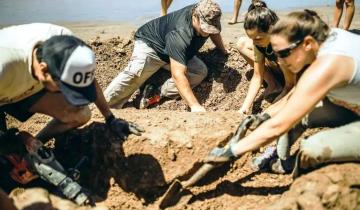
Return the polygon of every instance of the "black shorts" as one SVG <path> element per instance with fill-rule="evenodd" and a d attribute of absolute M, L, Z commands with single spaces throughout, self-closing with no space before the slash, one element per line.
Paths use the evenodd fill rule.
<path fill-rule="evenodd" d="M 1 106 L 0 107 L 0 129 L 2 130 L 6 129 L 6 124 L 5 113 L 10 115 L 18 120 L 22 122 L 24 122 L 30 118 L 34 113 L 29 112 L 29 109 L 43 96 L 44 96 L 47 91 L 43 89 L 38 92 L 22 100 L 15 103 L 8 104 Z"/>

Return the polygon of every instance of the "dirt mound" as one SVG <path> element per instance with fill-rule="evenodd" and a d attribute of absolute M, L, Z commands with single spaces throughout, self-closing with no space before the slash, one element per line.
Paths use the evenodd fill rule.
<path fill-rule="evenodd" d="M 65 200 L 49 193 L 47 190 L 39 188 L 33 188 L 31 189 L 16 189 L 11 192 L 10 196 L 8 196 L 0 190 L 0 208 L 4 210 L 50 210 L 54 209 L 59 210 L 105 210 L 109 208 L 105 207 L 93 207 L 95 208 L 87 207 L 80 207 L 68 200 Z"/>
<path fill-rule="evenodd" d="M 289 191 L 284 194 L 280 200 L 266 210 L 282 210 L 289 209 L 294 210 L 331 209 L 360 209 L 360 178 L 358 175 L 360 172 L 360 168 L 359 164 L 347 163 L 348 164 L 335 165 L 331 165 L 305 175 L 294 181 Z"/>
<path fill-rule="evenodd" d="M 96 78 L 102 88 L 105 89 L 111 81 L 127 64 L 130 58 L 132 52 L 133 46 L 133 40 L 127 39 L 121 39 L 120 37 L 116 37 L 105 41 L 101 41 L 100 38 L 95 39 L 88 42 L 94 51 L 95 51 L 97 63 Z"/>
<path fill-rule="evenodd" d="M 57 139 L 62 144 L 57 146 L 56 152 L 61 161 L 71 165 L 81 156 L 85 155 L 90 158 L 91 170 L 84 172 L 85 176 L 82 177 L 83 184 L 87 186 L 97 193 L 99 202 L 103 201 L 107 205 L 115 209 L 131 207 L 138 209 L 143 209 L 148 205 L 152 205 L 165 191 L 170 183 L 176 178 L 183 178 L 200 163 L 210 149 L 228 139 L 235 130 L 240 118 L 233 118 L 235 112 L 223 113 L 193 114 L 195 113 L 152 110 L 139 112 L 135 110 L 121 110 L 114 113 L 118 116 L 126 116 L 126 120 L 135 121 L 147 130 L 141 137 L 131 135 L 125 142 L 120 141 L 101 123 L 96 121 L 81 129 L 67 134 Z M 219 131 L 219 125 L 227 127 Z M 66 153 L 66 156 L 59 156 Z"/>
<path fill-rule="evenodd" d="M 157 209 L 160 198 L 174 179 L 185 180 L 201 165 L 201 161 L 213 147 L 226 141 L 235 130 L 242 117 L 236 111 L 240 106 L 245 97 L 251 74 L 251 69 L 235 49 L 230 47 L 230 55 L 225 57 L 215 50 L 207 43 L 202 49 L 198 56 L 207 64 L 209 71 L 209 75 L 194 91 L 199 100 L 210 112 L 204 113 L 194 113 L 186 112 L 187 107 L 182 99 L 165 101 L 159 105 L 147 110 L 136 110 L 139 92 L 135 93 L 125 109 L 119 110 L 114 110 L 115 115 L 124 119 L 135 122 L 145 128 L 146 132 L 140 137 L 131 135 L 126 141 L 120 141 L 107 129 L 99 112 L 92 106 L 93 114 L 91 122 L 82 128 L 71 131 L 57 138 L 55 148 L 55 153 L 59 161 L 67 168 L 73 167 L 84 155 L 88 160 L 81 170 L 80 183 L 96 194 L 95 198 L 98 204 L 106 206 L 110 209 Z M 269 173 L 265 171 L 255 172 L 248 166 L 253 154 L 246 154 L 234 163 L 225 165 L 216 169 L 191 189 L 192 197 L 188 204 L 170 207 L 173 209 L 264 209 L 284 197 L 279 202 L 291 197 L 282 196 L 290 187 L 292 180 L 291 175 L 278 175 Z M 97 62 L 97 79 L 104 90 L 110 82 L 127 64 L 130 58 L 133 46 L 133 40 L 124 40 L 118 37 L 106 41 L 92 40 L 88 42 L 96 52 Z M 25 123 L 21 124 L 12 121 L 12 125 L 16 125 L 35 134 L 48 122 L 49 118 L 38 114 Z M 170 76 L 168 71 L 164 70 L 153 75 L 149 82 L 160 83 Z M 335 207 L 348 200 L 355 201 L 351 194 L 342 194 L 342 190 L 338 195 Z M 270 104 L 264 99 L 260 96 L 253 109 L 254 114 Z M 333 166 L 353 174 L 358 174 L 358 171 L 351 170 L 347 167 Z M 328 193 L 331 200 L 336 187 Z M 323 205 L 322 197 L 318 195 L 319 204 Z M 318 129 L 307 132 L 308 135 L 318 131 Z M 297 151 L 298 143 L 293 148 L 292 152 Z M 359 164 L 352 164 L 356 169 L 360 168 Z M 323 177 L 315 172 L 315 177 Z M 344 189 L 343 185 L 339 185 L 339 189 Z M 312 192 L 317 192 L 314 187 Z M 301 205 L 295 200 L 296 205 Z"/>
<path fill-rule="evenodd" d="M 229 56 L 224 56 L 218 51 L 213 49 L 213 46 L 207 42 L 197 55 L 204 61 L 208 68 L 208 76 L 199 86 L 194 89 L 194 92 L 200 102 L 209 110 L 219 110 L 223 111 L 239 109 L 246 95 L 248 85 L 252 72 L 251 68 L 242 57 L 237 50 L 231 47 L 229 49 L 230 53 Z M 125 40 L 118 37 L 105 41 L 97 39 L 88 42 L 96 52 L 97 60 L 97 70 L 96 74 L 99 82 L 104 90 L 114 77 L 125 68 L 130 58 L 133 47 L 134 41 L 127 39 Z M 183 99 L 177 100 L 168 100 L 153 108 L 164 110 L 186 110 L 187 106 Z M 152 83 L 160 85 L 171 75 L 167 70 L 160 70 L 151 77 L 147 83 Z M 137 97 L 139 92 L 136 92 L 127 106 L 139 107 Z M 254 111 L 259 111 L 262 97 L 261 96 L 254 107 Z"/>
<path fill-rule="evenodd" d="M 145 128 L 146 132 L 140 137 L 132 135 L 124 142 L 118 140 L 106 127 L 103 123 L 99 113 L 95 112 L 92 122 L 83 128 L 69 132 L 56 139 L 56 148 L 55 153 L 59 161 L 63 163 L 66 168 L 73 167 L 82 156 L 87 156 L 89 161 L 82 170 L 81 184 L 97 194 L 95 198 L 98 204 L 107 206 L 111 209 L 149 209 L 158 208 L 159 199 L 172 181 L 176 178 L 185 180 L 201 165 L 201 161 L 213 147 L 224 142 L 232 135 L 241 119 L 241 115 L 234 111 L 226 112 L 191 113 L 190 112 L 158 110 L 154 109 L 141 111 L 128 108 L 121 110 L 114 110 L 115 115 L 137 123 Z M 258 173 L 249 168 L 250 154 L 247 154 L 233 164 L 228 164 L 216 169 L 191 189 L 193 196 L 186 208 L 191 209 L 210 209 L 208 208 L 236 209 L 241 206 L 251 209 L 264 206 L 276 200 L 283 192 L 287 190 L 291 182 L 291 177 L 287 175 L 275 175 L 267 173 Z M 171 209 L 183 209 L 185 206 L 176 206 Z M 28 124 L 38 121 L 34 118 Z"/>

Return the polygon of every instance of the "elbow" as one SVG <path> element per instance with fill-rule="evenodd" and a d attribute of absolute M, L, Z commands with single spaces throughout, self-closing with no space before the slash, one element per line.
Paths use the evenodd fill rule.
<path fill-rule="evenodd" d="M 173 72 L 172 75 L 172 79 L 176 82 L 180 80 L 185 77 L 185 73 L 181 72 Z"/>
<path fill-rule="evenodd" d="M 268 122 L 268 127 L 269 129 L 268 136 L 269 134 L 268 139 L 276 139 L 278 138 L 288 130 L 291 126 L 290 126 L 285 122 L 287 121 L 278 120 L 276 117 L 271 119 Z"/>

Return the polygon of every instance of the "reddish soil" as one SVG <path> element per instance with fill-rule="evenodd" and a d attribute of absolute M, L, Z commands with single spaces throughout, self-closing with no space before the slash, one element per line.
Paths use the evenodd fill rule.
<path fill-rule="evenodd" d="M 360 201 L 360 178 L 358 175 L 360 172 L 359 164 L 349 163 L 344 164 L 328 166 L 303 176 L 295 180 L 291 186 L 290 190 L 283 194 L 281 198 L 272 206 L 266 209 L 269 210 L 301 209 L 307 210 L 316 209 L 359 209 Z"/>
<path fill-rule="evenodd" d="M 246 93 L 251 69 L 235 49 L 231 48 L 231 53 L 225 60 L 217 51 L 211 50 L 207 44 L 199 55 L 209 67 L 209 75 L 201 85 L 195 89 L 196 95 L 209 112 L 203 113 L 189 113 L 183 100 L 168 100 L 157 106 L 147 110 L 137 110 L 137 92 L 124 110 L 114 110 L 115 115 L 138 124 L 145 128 L 146 132 L 140 137 L 132 135 L 125 141 L 119 141 L 104 125 L 100 113 L 93 107 L 93 116 L 91 122 L 82 128 L 67 133 L 56 139 L 55 150 L 58 159 L 67 167 L 73 166 L 85 154 L 90 160 L 82 170 L 81 183 L 96 193 L 95 199 L 99 205 L 106 206 L 110 209 L 158 209 L 159 200 L 170 184 L 175 178 L 186 180 L 201 164 L 202 160 L 215 145 L 223 144 L 232 134 L 243 117 L 235 111 L 240 107 Z M 356 176 L 360 171 L 360 164 L 332 165 L 313 172 L 298 179 L 293 183 L 291 175 L 277 175 L 265 171 L 255 172 L 248 166 L 253 154 L 248 153 L 233 163 L 216 168 L 195 186 L 190 189 L 193 195 L 188 204 L 180 204 L 169 209 L 263 209 L 274 204 L 273 209 L 359 209 L 359 180 Z M 98 61 L 97 78 L 103 89 L 127 63 L 131 54 L 133 41 L 114 38 L 107 41 L 93 40 L 89 42 L 96 52 Z M 28 130 L 34 134 L 45 125 L 49 118 L 36 114 L 32 119 L 21 125 L 22 129 Z M 270 104 L 259 97 L 254 114 Z M 159 71 L 151 80 L 159 78 L 163 79 L 170 75 L 165 71 Z M 299 144 L 295 144 L 292 153 L 296 152 Z M 318 131 L 310 130 L 304 136 Z M 291 208 L 286 207 L 289 200 Z M 20 125 L 12 121 L 14 125 Z"/>

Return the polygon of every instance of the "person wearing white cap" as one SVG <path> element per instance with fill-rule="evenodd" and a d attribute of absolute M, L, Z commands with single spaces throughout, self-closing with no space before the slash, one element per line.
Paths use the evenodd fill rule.
<path fill-rule="evenodd" d="M 190 5 L 184 8 L 161 17 L 150 21 L 139 28 L 135 34 L 135 42 L 132 56 L 128 65 L 109 85 L 104 92 L 105 97 L 111 107 L 117 108 L 121 108 L 135 91 L 153 74 L 161 68 L 171 71 L 172 78 L 168 79 L 160 88 L 145 87 L 140 104 L 140 108 L 146 108 L 151 105 L 155 104 L 165 97 L 170 98 L 176 98 L 180 95 L 186 102 L 192 112 L 204 112 L 205 108 L 200 104 L 191 89 L 200 84 L 207 75 L 207 67 L 196 55 L 196 54 L 209 37 L 220 51 L 226 54 L 227 52 L 223 44 L 221 36 L 221 25 L 220 21 L 222 12 L 219 5 L 215 2 L 211 0 L 201 0 L 196 4 Z"/>
<path fill-rule="evenodd" d="M 88 104 L 94 102 L 104 117 L 109 128 L 121 138 L 125 138 L 130 133 L 140 135 L 143 130 L 136 125 L 114 117 L 95 78 L 96 61 L 94 52 L 85 42 L 73 36 L 70 30 L 56 25 L 41 23 L 34 23 L 0 29 L 0 127 L 3 131 L 7 129 L 5 115 L 10 115 L 23 122 L 29 118 L 35 113 L 41 113 L 54 118 L 37 134 L 37 138 L 44 141 L 73 128 L 83 125 L 90 120 L 91 114 Z"/>

